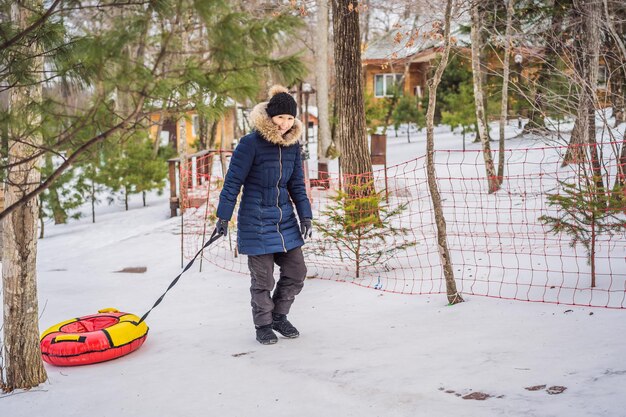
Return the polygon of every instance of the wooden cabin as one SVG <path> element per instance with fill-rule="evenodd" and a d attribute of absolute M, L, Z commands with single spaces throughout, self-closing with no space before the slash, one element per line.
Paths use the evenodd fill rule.
<path fill-rule="evenodd" d="M 438 57 L 442 53 L 443 40 L 412 35 L 407 25 L 403 25 L 385 35 L 364 48 L 362 58 L 365 92 L 376 100 L 391 96 L 391 87 L 402 80 L 402 94 L 422 98 L 427 91 L 428 72 L 434 69 Z M 521 46 L 511 51 L 510 67 L 511 71 L 511 81 L 515 83 L 519 77 L 526 80 L 536 80 L 541 67 L 541 63 L 545 60 L 542 48 Z M 607 68 L 601 58 L 597 89 L 600 108 L 610 106 Z M 466 58 L 467 65 L 471 67 L 471 54 L 469 38 L 457 30 L 457 42 L 450 54 L 459 54 Z M 490 72 L 502 73 L 502 59 L 494 53 L 489 53 L 487 64 Z M 573 64 L 569 63 L 566 67 L 573 68 Z"/>
<path fill-rule="evenodd" d="M 241 134 L 238 125 L 237 110 L 234 106 L 229 108 L 221 119 L 216 122 L 214 127 L 212 122 L 208 122 L 205 127 L 205 137 L 202 136 L 200 115 L 194 110 L 190 110 L 182 115 L 159 111 L 150 114 L 150 136 L 154 141 L 158 138 L 162 146 L 170 145 L 179 153 L 193 153 L 207 148 L 209 143 L 213 142 L 212 148 L 229 150 L 233 148 L 235 141 Z M 210 140 L 213 135 L 213 141 Z"/>
<path fill-rule="evenodd" d="M 404 27 L 395 29 L 369 45 L 365 48 L 362 59 L 365 88 L 365 92 L 376 100 L 392 96 L 392 87 L 402 81 L 402 94 L 421 98 L 426 92 L 426 82 L 431 63 L 440 53 L 440 46 L 437 41 L 412 36 L 410 32 Z"/>

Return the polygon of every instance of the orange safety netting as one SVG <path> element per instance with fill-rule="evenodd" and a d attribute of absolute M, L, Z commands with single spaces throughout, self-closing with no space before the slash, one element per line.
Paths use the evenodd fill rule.
<path fill-rule="evenodd" d="M 615 227 L 611 233 L 595 230 L 595 287 L 591 287 L 591 267 L 588 251 L 582 243 L 571 244 L 571 235 L 550 232 L 550 227 L 539 220 L 542 215 L 558 215 L 559 209 L 548 204 L 548 194 L 562 193 L 560 182 L 579 183 L 580 173 L 592 170 L 585 164 L 561 165 L 567 147 L 534 147 L 505 150 L 505 173 L 501 189 L 488 194 L 483 151 L 438 150 L 433 154 L 447 232 L 447 240 L 458 293 L 518 300 L 626 309 L 626 218 L 623 199 L 621 209 L 611 212 Z M 312 187 L 311 194 L 315 224 L 313 237 L 304 247 L 309 277 L 347 282 L 384 291 L 407 294 L 446 294 L 446 285 L 437 242 L 437 228 L 427 179 L 426 156 L 386 168 L 374 171 L 374 186 L 379 195 L 370 201 L 349 205 L 350 199 L 333 199 L 340 187 L 337 173 L 329 173 L 328 188 Z M 223 178 L 221 160 L 210 156 L 187 163 L 180 172 L 185 257 L 191 258 L 213 231 L 216 207 Z M 227 270 L 247 274 L 247 257 L 238 255 L 236 247 L 236 221 L 234 217 L 228 237 L 219 241 L 204 252 L 204 259 Z M 358 232 L 344 233 L 350 226 L 340 225 L 341 219 L 359 220 L 355 212 L 373 204 L 378 207 L 364 224 L 372 229 L 369 240 L 359 239 Z M 626 167 L 613 156 L 601 161 L 603 178 L 610 188 Z M 324 236 L 320 229 L 327 229 L 334 225 L 336 234 Z M 360 251 L 357 278 L 356 251 Z M 493 152 L 496 165 L 498 152 Z M 580 148 L 589 155 L 589 148 Z"/>

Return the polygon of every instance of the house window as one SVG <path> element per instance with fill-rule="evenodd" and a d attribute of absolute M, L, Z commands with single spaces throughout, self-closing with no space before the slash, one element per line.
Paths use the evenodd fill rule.
<path fill-rule="evenodd" d="M 399 92 L 401 96 L 403 84 L 398 85 L 402 78 L 402 74 L 377 74 L 374 81 L 375 83 L 375 97 L 389 97 L 393 95 L 393 86 L 399 85 Z"/>

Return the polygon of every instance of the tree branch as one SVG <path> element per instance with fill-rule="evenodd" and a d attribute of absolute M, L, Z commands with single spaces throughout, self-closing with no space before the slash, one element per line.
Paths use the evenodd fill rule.
<path fill-rule="evenodd" d="M 36 21 L 32 25 L 28 27 L 24 30 L 20 32 L 12 38 L 6 41 L 4 44 L 0 45 L 0 50 L 3 50 L 11 46 L 16 43 L 31 32 L 36 28 L 44 23 L 50 16 L 61 1 L 62 0 L 56 0 L 45 13 Z"/>
<path fill-rule="evenodd" d="M 18 201 L 5 208 L 0 214 L 0 221 L 9 215 L 22 205 L 31 199 L 37 196 L 51 185 L 53 181 L 60 177 L 65 170 L 70 167 L 75 160 L 92 146 L 106 139 L 118 130 L 123 128 L 127 125 L 129 121 L 137 117 L 142 107 L 147 96 L 148 86 L 146 85 L 140 93 L 140 97 L 132 113 L 119 123 L 106 131 L 94 137 L 86 142 L 73 152 L 47 179 L 31 192 L 22 196 Z M 171 33 L 165 39 L 152 69 L 152 74 L 155 73 L 165 55 L 165 52 L 172 36 Z"/>
<path fill-rule="evenodd" d="M 5 208 L 0 214 L 0 220 L 3 219 L 17 209 L 17 208 L 38 195 L 50 186 L 56 179 L 60 177 L 67 168 L 69 168 L 78 157 L 92 146 L 104 140 L 117 131 L 122 128 L 133 118 L 138 114 L 140 106 L 143 104 L 143 99 L 141 99 L 135 111 L 126 119 L 101 134 L 96 136 L 85 143 L 81 146 L 58 167 L 47 179 L 31 192 L 23 196 L 16 202 Z"/>

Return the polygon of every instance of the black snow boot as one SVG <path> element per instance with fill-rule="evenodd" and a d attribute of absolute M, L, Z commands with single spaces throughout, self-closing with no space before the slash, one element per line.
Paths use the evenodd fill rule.
<path fill-rule="evenodd" d="M 256 340 L 260 343 L 264 345 L 274 344 L 277 343 L 278 339 L 274 332 L 272 330 L 272 324 L 260 326 L 255 326 L 256 330 Z"/>
<path fill-rule="evenodd" d="M 283 314 L 276 314 L 272 314 L 273 319 L 272 328 L 278 332 L 283 336 L 287 338 L 298 338 L 299 334 L 298 330 L 287 320 L 287 316 Z"/>

